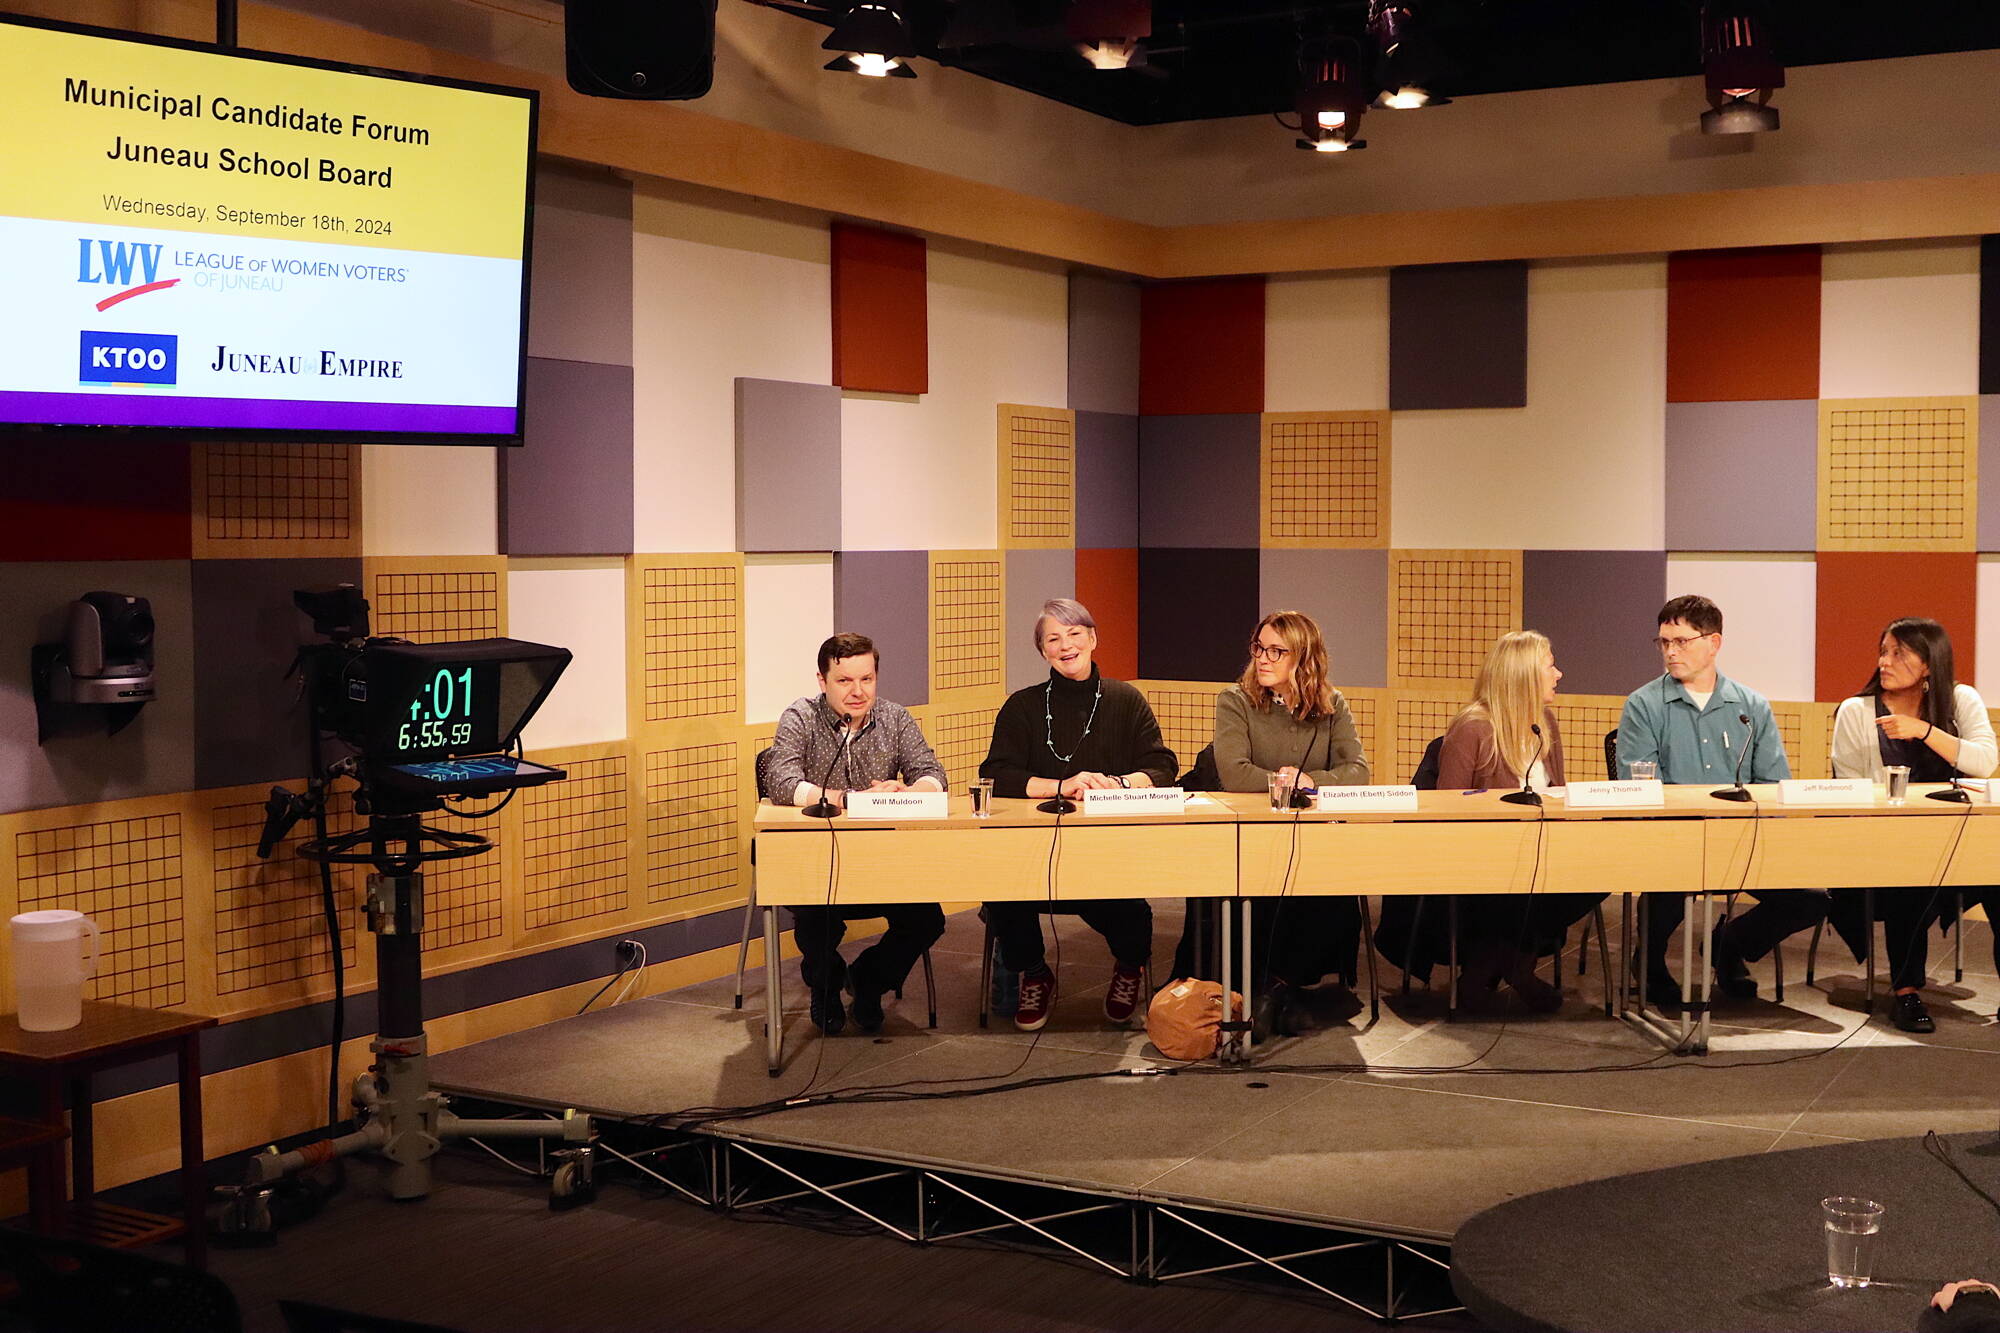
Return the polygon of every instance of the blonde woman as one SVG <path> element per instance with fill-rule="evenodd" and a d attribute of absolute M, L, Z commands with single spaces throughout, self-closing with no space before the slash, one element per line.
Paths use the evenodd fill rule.
<path fill-rule="evenodd" d="M 1217 696 L 1213 749 L 1221 790 L 1264 793 L 1274 775 L 1302 797 L 1323 785 L 1366 785 L 1371 772 L 1345 699 L 1329 682 L 1325 641 L 1315 621 L 1303 612 L 1284 610 L 1265 615 L 1251 638 L 1248 661 L 1239 680 Z M 1353 897 L 1281 898 L 1253 913 L 1253 930 L 1268 972 L 1254 1013 L 1258 1036 L 1295 1035 L 1305 1023 L 1298 992 L 1332 972 L 1351 982 L 1355 972 L 1360 913 Z"/>
<path fill-rule="evenodd" d="M 1454 719 L 1442 740 L 1438 785 L 1440 789 L 1514 789 L 1524 784 L 1539 790 L 1564 784 L 1561 735 L 1551 706 L 1561 679 L 1548 638 L 1536 631 L 1519 631 L 1500 636 L 1475 679 L 1474 699 Z M 1471 1008 L 1491 1003 L 1494 986 L 1503 979 L 1530 1008 L 1547 1012 L 1561 1007 L 1561 992 L 1534 974 L 1536 957 L 1559 949 L 1569 927 L 1605 896 L 1525 894 L 1464 899 L 1460 905 L 1461 997 Z"/>

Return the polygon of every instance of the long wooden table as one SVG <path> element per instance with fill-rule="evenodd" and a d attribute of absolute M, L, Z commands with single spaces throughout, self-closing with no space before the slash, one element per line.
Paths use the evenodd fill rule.
<path fill-rule="evenodd" d="M 1914 786 L 1905 806 L 1888 807 L 1879 789 L 1873 803 L 1825 806 L 1781 805 L 1776 786 L 1752 786 L 1753 802 L 1718 801 L 1705 786 L 1667 788 L 1660 808 L 1572 809 L 1554 795 L 1540 808 L 1503 802 L 1499 792 L 1420 792 L 1415 812 L 1272 811 L 1264 795 L 1210 794 L 1192 799 L 1179 816 L 1050 816 L 1026 800 L 996 800 L 990 817 L 975 818 L 965 797 L 952 797 L 948 819 L 811 819 L 792 807 L 763 806 L 756 815 L 756 902 L 765 909 L 767 1053 L 774 1074 L 782 1052 L 776 907 L 787 906 L 956 901 L 1051 901 L 1129 897 L 1206 897 L 1239 900 L 1241 951 L 1225 947 L 1226 969 L 1249 975 L 1248 902 L 1258 896 L 1585 893 L 1675 893 L 1702 900 L 1705 924 L 1715 895 L 1783 888 L 1975 887 L 2000 882 L 2000 805 L 1927 800 L 1934 787 Z M 1683 980 L 1696 988 L 1673 1041 L 1699 1052 L 1707 1049 L 1708 934 L 1689 913 Z"/>

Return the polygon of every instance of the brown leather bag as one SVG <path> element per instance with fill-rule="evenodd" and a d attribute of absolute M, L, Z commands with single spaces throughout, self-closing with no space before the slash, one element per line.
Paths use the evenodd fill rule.
<path fill-rule="evenodd" d="M 1222 988 L 1217 982 L 1198 979 L 1180 979 L 1163 988 L 1152 998 L 1147 1017 L 1147 1032 L 1152 1045 L 1170 1060 L 1191 1061 L 1210 1058 L 1217 1052 L 1222 1014 Z M 1231 995 L 1238 1016 L 1248 1017 L 1241 995 Z"/>

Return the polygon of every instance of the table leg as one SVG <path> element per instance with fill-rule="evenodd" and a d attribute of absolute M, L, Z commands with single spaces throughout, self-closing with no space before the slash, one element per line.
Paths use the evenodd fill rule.
<path fill-rule="evenodd" d="M 767 1075 L 775 1078 L 779 1072 L 782 1052 L 781 953 L 778 940 L 777 908 L 769 906 L 763 907 L 766 981 L 766 1037 Z"/>
<path fill-rule="evenodd" d="M 183 1207 L 186 1222 L 185 1251 L 189 1267 L 203 1270 L 206 1264 L 205 1208 L 207 1195 L 202 1104 L 200 1042 L 200 1032 L 190 1032 L 181 1039 L 179 1051 L 179 1102 Z"/>
<path fill-rule="evenodd" d="M 80 1204 L 94 1198 L 94 1154 L 93 1107 L 90 1076 L 86 1073 L 73 1076 L 68 1080 L 71 1132 L 71 1170 L 73 1197 Z"/>
<path fill-rule="evenodd" d="M 1234 940 L 1235 913 L 1234 902 L 1219 899 L 1218 927 L 1222 980 L 1222 1015 L 1225 1026 L 1238 1020 L 1233 996 L 1236 991 Z M 1238 1057 L 1239 1033 L 1226 1026 L 1218 1043 L 1218 1060 L 1222 1063 L 1233 1063 Z"/>
<path fill-rule="evenodd" d="M 46 1234 L 58 1230 L 66 1196 L 63 1144 L 56 1142 L 35 1150 L 28 1163 L 31 1222 L 35 1230 Z M 37 1119 L 44 1124 L 58 1125 L 63 1124 L 62 1081 L 56 1072 L 46 1072 L 37 1077 Z"/>
<path fill-rule="evenodd" d="M 1683 965 L 1681 978 L 1682 1008 L 1679 1027 L 1680 1042 L 1685 1045 L 1693 1033 L 1696 1023 L 1688 1003 L 1691 997 L 1699 999 L 1699 985 L 1694 973 L 1694 936 L 1698 929 L 1694 907 L 1697 894 L 1684 896 L 1683 919 Z M 1700 898 L 1706 912 L 1708 901 L 1705 895 Z"/>
<path fill-rule="evenodd" d="M 1252 898 L 1239 899 L 1241 906 L 1241 970 L 1245 984 L 1245 1019 L 1249 1020 L 1254 1012 L 1252 998 L 1249 991 L 1254 975 L 1252 950 L 1253 946 L 1253 923 Z M 1245 1030 L 1242 1035 L 1242 1056 L 1247 1061 L 1256 1044 L 1254 1025 Z"/>

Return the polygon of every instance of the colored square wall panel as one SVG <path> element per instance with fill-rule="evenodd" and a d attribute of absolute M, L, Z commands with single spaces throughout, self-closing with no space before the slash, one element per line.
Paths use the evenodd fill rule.
<path fill-rule="evenodd" d="M 1778 701 L 1806 701 L 1816 696 L 1815 653 L 1817 578 L 1815 559 L 1811 554 L 1747 556 L 1675 554 L 1668 557 L 1666 599 L 1695 593 L 1715 601 L 1724 616 L 1724 646 L 1718 661 L 1723 673 Z M 1645 680 L 1662 673 L 1665 664 L 1655 654 L 1650 658 Z"/>
<path fill-rule="evenodd" d="M 502 551 L 517 556 L 628 554 L 633 545 L 633 369 L 629 366 L 529 358 L 527 374 L 531 406 L 523 448 L 498 451 Z"/>
<path fill-rule="evenodd" d="M 1303 611 L 1319 623 L 1326 643 L 1332 679 L 1341 687 L 1379 687 L 1386 684 L 1388 625 L 1387 605 L 1388 553 L 1383 550 L 1294 550 L 1266 549 L 1261 552 L 1258 617 L 1283 609 Z"/>
<path fill-rule="evenodd" d="M 568 648 L 574 657 L 524 733 L 528 747 L 539 750 L 623 739 L 628 729 L 627 669 L 628 655 L 625 630 L 626 562 L 622 560 L 589 561 L 569 559 L 537 567 L 536 562 L 515 562 L 508 571 L 509 632 L 514 637 Z"/>
<path fill-rule="evenodd" d="M 1389 283 L 1389 404 L 1392 410 L 1519 408 L 1527 404 L 1528 270 L 1523 261 L 1416 266 L 1391 269 Z"/>
<path fill-rule="evenodd" d="M 836 222 L 831 227 L 832 376 L 834 384 L 846 390 L 921 395 L 929 389 L 926 248 L 922 237 Z"/>
<path fill-rule="evenodd" d="M 530 356 L 631 366 L 633 359 L 632 320 L 633 302 L 632 186 L 606 172 L 574 167 L 543 157 L 536 166 L 532 277 L 528 342 Z"/>
<path fill-rule="evenodd" d="M 1977 545 L 1981 551 L 2000 551 L 2000 394 L 1982 394 L 1978 400 L 1978 470 L 1985 483 L 1978 488 Z"/>
<path fill-rule="evenodd" d="M 841 546 L 841 404 L 839 390 L 830 386 L 746 378 L 736 379 L 736 499 L 738 548 L 744 552 L 831 551 Z"/>
<path fill-rule="evenodd" d="M 1980 293 L 1979 248 L 1975 241 L 1926 239 L 1825 247 L 1822 266 L 1819 398 L 1826 399 L 1975 394 L 1979 376 Z"/>
<path fill-rule="evenodd" d="M 1144 548 L 1139 552 L 1140 676 L 1144 679 L 1227 682 L 1240 676 L 1250 636 L 1259 618 L 1260 553 L 1257 549 Z"/>
<path fill-rule="evenodd" d="M 1866 679 L 1882 628 L 1900 616 L 1926 616 L 1940 621 L 1952 635 L 1956 672 L 1961 680 L 1977 679 L 1977 556 L 1971 553 L 1891 552 L 1821 552 L 1817 558 L 1816 698 L 1831 702 L 1851 695 Z"/>
<path fill-rule="evenodd" d="M 1095 659 L 1102 673 L 1125 681 L 1139 677 L 1140 651 L 1139 552 L 1129 549 L 1078 549 L 1075 554 L 1075 598 L 1089 610 L 1099 629 L 1099 644 Z"/>
<path fill-rule="evenodd" d="M 178 442 L 59 441 L 32 435 L 0 435 L 0 561 L 168 560 L 189 558 L 192 552 L 190 445 Z"/>
<path fill-rule="evenodd" d="M 1134 415 L 1139 411 L 1141 287 L 1134 281 L 1078 272 L 1069 275 L 1068 334 L 1068 407 L 1080 411 Z"/>
<path fill-rule="evenodd" d="M 2000 394 L 2000 236 L 1990 235 L 1980 239 L 1979 352 L 1978 393 L 1983 394 Z"/>
<path fill-rule="evenodd" d="M 248 559 L 196 561 L 192 578 L 194 741 L 194 786 L 213 787 L 296 779 L 306 771 L 305 715 L 297 694 L 297 681 L 286 676 L 300 645 L 315 641 L 309 620 L 292 605 L 294 590 L 363 581 L 360 559 Z"/>
<path fill-rule="evenodd" d="M 1811 399 L 1794 401 L 1671 403 L 1665 409 L 1666 542 L 1671 549 L 1697 551 L 1811 551 L 1816 544 L 1817 406 Z"/>
<path fill-rule="evenodd" d="M 194 654 L 189 561 L 0 563 L 0 604 L 9 610 L 0 620 L 0 657 L 10 668 L 0 680 L 0 813 L 182 791 L 193 788 Z M 106 735 L 103 708 L 64 709 L 60 732 L 40 746 L 28 668 L 33 645 L 63 639 L 70 601 L 97 589 L 149 598 L 156 623 L 155 654 L 159 693 L 118 736 Z"/>
<path fill-rule="evenodd" d="M 1142 288 L 1141 313 L 1140 411 L 1141 415 L 1255 413 L 1264 410 L 1265 279 L 1260 276 L 1149 283 Z"/>
<path fill-rule="evenodd" d="M 897 681 L 896 701 L 909 707 L 929 703 L 930 652 L 929 647 L 929 555 L 923 551 L 869 551 L 835 553 L 833 597 L 834 631 L 863 633 L 875 641 L 882 660 L 882 674 Z"/>
<path fill-rule="evenodd" d="M 745 722 L 771 727 L 780 713 L 798 697 L 816 692 L 817 649 L 834 632 L 833 615 L 834 556 L 830 554 L 746 554 L 744 567 L 745 685 Z M 902 702 L 908 682 L 900 672 L 886 673 L 881 682 L 883 697 Z"/>
<path fill-rule="evenodd" d="M 1265 412 L 1385 410 L 1389 407 L 1389 334 L 1390 284 L 1387 270 L 1328 274 L 1272 276 L 1267 288 Z"/>
<path fill-rule="evenodd" d="M 1971 551 L 1976 549 L 1978 400 L 1972 396 L 1904 399 L 1819 400 L 1818 510 L 1817 543 L 1819 550 L 1874 551 Z"/>
<path fill-rule="evenodd" d="M 1664 552 L 1620 551 L 1523 551 L 1522 626 L 1549 636 L 1558 666 L 1565 673 L 1560 689 L 1571 694 L 1626 694 L 1660 671 L 1659 656 L 1651 641 L 1658 631 L 1654 617 L 1665 598 L 1667 557 Z"/>
<path fill-rule="evenodd" d="M 1141 418 L 1139 429 L 1139 530 L 1141 546 L 1251 548 L 1259 543 L 1260 420 L 1256 415 L 1185 415 Z"/>
<path fill-rule="evenodd" d="M 1821 320 L 1821 255 L 1817 247 L 1773 247 L 1679 253 L 1669 257 L 1667 379 L 1669 402 L 1752 401 L 1817 398 L 1819 391 Z"/>
<path fill-rule="evenodd" d="M 1134 415 L 1080 410 L 1076 414 L 1076 504 L 1078 545 L 1094 547 L 1135 547 L 1139 540 L 1139 453 L 1140 419 Z"/>
<path fill-rule="evenodd" d="M 1978 616 L 1977 633 L 1982 640 L 1989 635 L 2000 636 L 2000 556 L 1981 555 L 1978 562 L 1976 595 Z M 2000 701 L 2000 653 L 1985 654 L 1981 670 L 1975 675 L 1960 674 L 1960 678 L 1974 684 L 1991 709 Z"/>
<path fill-rule="evenodd" d="M 1030 645 L 1032 626 L 1043 603 L 1054 598 L 1079 598 L 1077 551 L 1050 549 L 1042 550 L 1011 550 L 1005 553 L 1005 611 L 1002 633 L 1006 670 L 1005 684 L 1010 691 L 1040 682 L 1047 674 L 1047 663 Z M 1104 613 L 1091 606 L 1093 617 L 1100 619 L 1100 641 L 1109 637 L 1102 632 Z"/>

